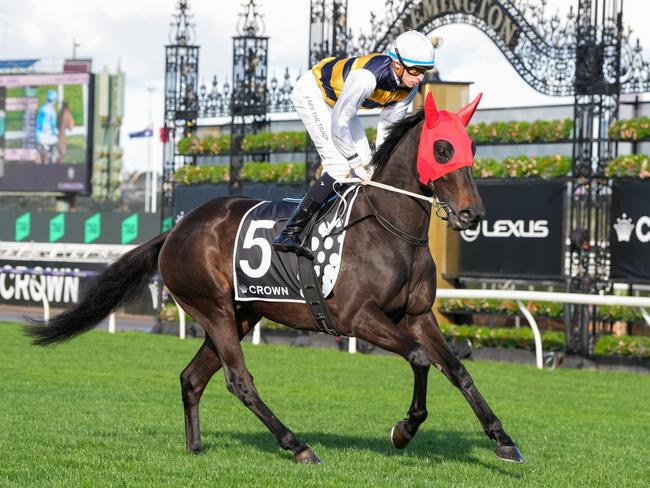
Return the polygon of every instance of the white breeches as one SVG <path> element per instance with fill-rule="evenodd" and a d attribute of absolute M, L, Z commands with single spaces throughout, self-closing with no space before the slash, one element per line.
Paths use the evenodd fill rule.
<path fill-rule="evenodd" d="M 332 108 L 327 104 L 312 72 L 308 71 L 299 78 L 294 87 L 291 98 L 296 111 L 303 122 L 317 150 L 322 162 L 323 170 L 336 179 L 347 177 L 351 169 L 349 163 L 336 147 L 333 141 L 331 128 Z M 366 161 L 370 160 L 371 150 L 364 130 L 358 118 L 356 118 L 350 127 L 357 153 L 361 156 L 361 160 Z"/>

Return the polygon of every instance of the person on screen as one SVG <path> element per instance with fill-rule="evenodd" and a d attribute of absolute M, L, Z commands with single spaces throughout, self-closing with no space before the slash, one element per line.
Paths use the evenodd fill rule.
<path fill-rule="evenodd" d="M 40 158 L 35 162 L 38 164 L 46 164 L 55 162 L 57 159 L 58 144 L 57 115 L 55 104 L 57 97 L 57 92 L 54 90 L 49 90 L 47 94 L 46 102 L 39 108 L 37 117 L 35 135 L 36 143 Z"/>
<path fill-rule="evenodd" d="M 67 149 L 67 131 L 74 128 L 74 119 L 67 103 L 63 101 L 57 117 L 58 139 L 58 163 L 64 163 Z"/>

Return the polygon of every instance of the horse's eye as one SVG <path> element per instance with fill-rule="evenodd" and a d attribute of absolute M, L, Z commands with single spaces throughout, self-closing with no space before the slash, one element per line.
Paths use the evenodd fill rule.
<path fill-rule="evenodd" d="M 476 146 L 474 142 L 472 140 L 471 147 L 472 155 L 475 156 L 476 152 Z"/>
<path fill-rule="evenodd" d="M 454 149 L 452 144 L 448 141 L 440 139 L 435 142 L 434 147 L 434 157 L 436 161 L 440 164 L 445 164 L 450 161 L 453 157 L 454 153 Z"/>

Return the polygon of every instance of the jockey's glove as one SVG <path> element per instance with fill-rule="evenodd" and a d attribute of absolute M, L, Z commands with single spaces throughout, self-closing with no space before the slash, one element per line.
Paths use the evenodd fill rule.
<path fill-rule="evenodd" d="M 353 175 L 359 178 L 363 181 L 369 181 L 372 176 L 372 170 L 370 166 L 371 156 L 369 155 L 365 157 L 355 154 L 347 159 L 349 164 Z"/>
<path fill-rule="evenodd" d="M 361 179 L 363 184 L 368 181 L 372 178 L 372 170 L 368 166 L 360 165 L 352 168 L 353 175 Z"/>

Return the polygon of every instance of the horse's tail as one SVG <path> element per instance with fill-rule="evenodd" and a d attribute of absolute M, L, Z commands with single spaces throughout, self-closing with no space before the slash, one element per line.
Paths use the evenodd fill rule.
<path fill-rule="evenodd" d="M 146 289 L 151 277 L 157 269 L 157 261 L 160 250 L 167 236 L 168 232 L 161 234 L 144 244 L 126 253 L 99 275 L 95 279 L 86 295 L 75 306 L 46 322 L 34 319 L 30 319 L 31 324 L 25 327 L 25 333 L 33 338 L 32 344 L 44 346 L 65 341 L 94 328 L 112 312 Z"/>

